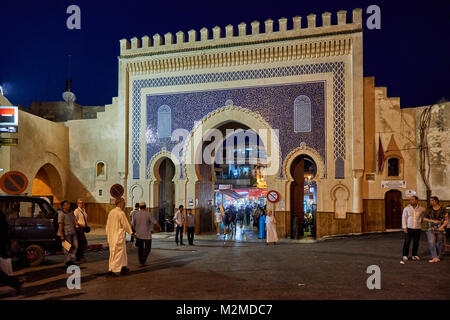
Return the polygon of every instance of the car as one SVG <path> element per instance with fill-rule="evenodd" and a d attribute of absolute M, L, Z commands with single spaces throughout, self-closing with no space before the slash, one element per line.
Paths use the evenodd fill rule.
<path fill-rule="evenodd" d="M 46 254 L 53 254 L 62 251 L 61 240 L 58 234 L 58 213 L 46 199 L 34 196 L 14 195 L 0 195 L 0 208 L 4 208 L 5 214 L 9 227 L 10 250 L 12 258 L 19 258 L 29 266 L 37 266 L 42 263 Z"/>

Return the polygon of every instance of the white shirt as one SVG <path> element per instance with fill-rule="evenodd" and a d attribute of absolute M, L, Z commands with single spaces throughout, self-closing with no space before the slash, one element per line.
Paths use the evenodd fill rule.
<path fill-rule="evenodd" d="M 222 213 L 219 211 L 217 211 L 215 215 L 216 215 L 216 223 L 221 223 L 222 221 Z"/>
<path fill-rule="evenodd" d="M 402 221 L 402 227 L 403 229 L 407 228 L 414 229 L 421 229 L 421 226 L 425 211 L 426 210 L 418 205 L 414 208 L 410 203 L 408 206 L 404 208 L 403 212 Z"/>
<path fill-rule="evenodd" d="M 83 227 L 85 227 L 88 219 L 87 218 L 87 214 L 85 210 L 78 207 L 74 212 L 74 215 L 77 220 L 78 224 Z M 86 219 L 86 223 L 85 221 Z"/>
<path fill-rule="evenodd" d="M 184 213 L 181 213 L 179 209 L 175 214 L 174 219 L 175 223 L 179 226 L 183 226 L 185 218 L 184 217 Z"/>
<path fill-rule="evenodd" d="M 135 213 L 140 211 L 140 209 L 135 209 L 131 211 L 130 214 L 130 215 L 131 220 L 132 218 Z"/>

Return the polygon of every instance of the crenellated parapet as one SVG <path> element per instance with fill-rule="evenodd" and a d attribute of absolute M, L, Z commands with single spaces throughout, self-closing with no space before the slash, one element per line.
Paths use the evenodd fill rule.
<path fill-rule="evenodd" d="M 316 38 L 362 31 L 362 9 L 354 9 L 352 13 L 351 22 L 347 22 L 347 12 L 342 10 L 337 12 L 337 24 L 332 24 L 332 14 L 328 12 L 323 13 L 321 19 L 321 25 L 318 24 L 316 14 L 311 14 L 306 17 L 307 21 L 306 27 L 302 28 L 302 17 L 298 16 L 292 18 L 292 29 L 287 28 L 288 18 L 279 18 L 277 24 L 278 30 L 274 31 L 274 21 L 270 19 L 264 21 L 264 32 L 261 32 L 261 25 L 259 21 L 253 21 L 249 27 L 244 22 L 235 27 L 229 24 L 223 29 L 217 25 L 211 30 L 203 27 L 198 33 L 195 29 L 188 31 L 187 35 L 181 31 L 177 32 L 175 36 L 168 32 L 163 36 L 156 34 L 152 37 L 144 36 L 140 39 L 136 38 L 120 40 L 120 58 L 128 58 L 151 55 L 157 55 L 181 52 L 193 50 L 202 50 L 218 48 L 222 48 L 288 40 Z M 299 54 L 304 55 L 316 54 L 316 50 L 340 54 L 349 49 L 350 43 L 332 43 L 324 40 L 322 46 L 311 48 L 304 48 L 305 52 Z M 212 59 L 221 59 L 221 57 L 212 57 Z"/>

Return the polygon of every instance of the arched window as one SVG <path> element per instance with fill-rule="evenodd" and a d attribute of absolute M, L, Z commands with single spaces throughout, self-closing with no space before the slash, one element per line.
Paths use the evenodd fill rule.
<path fill-rule="evenodd" d="M 310 98 L 304 95 L 299 95 L 294 101 L 294 132 L 311 132 L 311 102 Z"/>
<path fill-rule="evenodd" d="M 157 112 L 158 116 L 157 128 L 158 130 L 158 138 L 170 138 L 171 136 L 171 110 L 169 106 L 167 105 L 163 105 L 159 107 Z"/>
<path fill-rule="evenodd" d="M 102 176 L 106 173 L 104 171 L 105 169 L 105 164 L 103 162 L 99 162 L 98 164 L 97 162 L 97 177 Z"/>
<path fill-rule="evenodd" d="M 99 180 L 106 180 L 107 169 L 106 162 L 104 161 L 97 161 L 96 164 L 95 169 L 96 167 L 96 179 Z"/>
<path fill-rule="evenodd" d="M 389 158 L 388 161 L 388 176 L 399 176 L 399 159 L 394 157 L 395 158 Z"/>

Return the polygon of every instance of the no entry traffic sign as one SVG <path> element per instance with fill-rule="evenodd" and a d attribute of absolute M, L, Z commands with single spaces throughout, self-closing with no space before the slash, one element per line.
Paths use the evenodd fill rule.
<path fill-rule="evenodd" d="M 5 173 L 0 179 L 0 188 L 6 193 L 12 195 L 17 195 L 25 191 L 28 185 L 28 181 L 25 175 L 22 173 L 18 171 L 12 171 Z"/>
<path fill-rule="evenodd" d="M 278 192 L 274 190 L 272 190 L 268 192 L 267 196 L 267 200 L 272 203 L 276 203 L 277 202 L 280 200 L 280 196 Z"/>
<path fill-rule="evenodd" d="M 112 186 L 110 190 L 110 193 L 112 197 L 117 199 L 118 198 L 122 197 L 123 193 L 124 195 L 124 190 L 123 186 L 119 184 L 116 184 Z"/>

